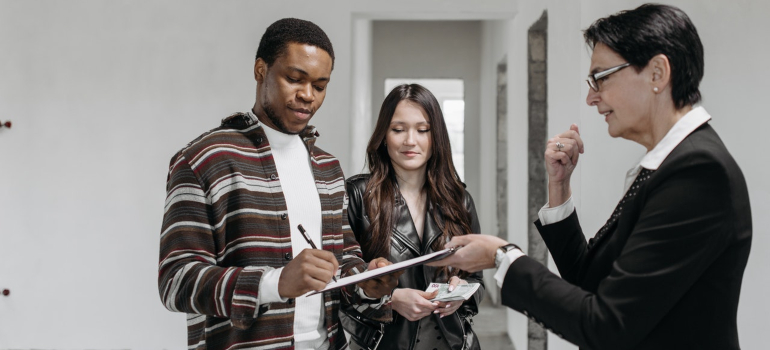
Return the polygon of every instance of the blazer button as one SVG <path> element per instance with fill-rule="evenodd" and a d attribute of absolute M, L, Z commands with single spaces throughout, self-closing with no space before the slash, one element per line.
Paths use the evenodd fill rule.
<path fill-rule="evenodd" d="M 278 177 L 274 174 L 271 174 L 270 177 L 271 180 L 276 180 L 277 178 Z"/>
<path fill-rule="evenodd" d="M 292 256 L 291 253 L 285 253 L 285 259 L 288 260 L 292 260 Z"/>
<path fill-rule="evenodd" d="M 292 305 L 294 303 L 294 299 L 293 298 L 289 298 L 288 300 L 287 298 L 287 304 Z"/>
<path fill-rule="evenodd" d="M 282 220 L 286 220 L 287 219 L 287 215 L 288 214 L 285 213 L 281 214 L 281 218 Z"/>

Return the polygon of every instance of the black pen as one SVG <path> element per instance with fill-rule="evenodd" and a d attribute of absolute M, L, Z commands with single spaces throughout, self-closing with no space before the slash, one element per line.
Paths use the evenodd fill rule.
<path fill-rule="evenodd" d="M 298 227 L 298 229 L 304 238 L 311 247 L 313 249 L 318 249 L 310 238 L 301 224 L 299 224 Z M 337 282 L 337 280 L 335 276 L 332 276 L 334 282 Z"/>

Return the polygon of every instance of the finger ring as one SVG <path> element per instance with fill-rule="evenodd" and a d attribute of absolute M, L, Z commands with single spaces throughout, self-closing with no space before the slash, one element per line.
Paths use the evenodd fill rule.
<path fill-rule="evenodd" d="M 565 146 L 565 145 L 557 141 L 556 146 L 558 151 L 561 151 Z"/>

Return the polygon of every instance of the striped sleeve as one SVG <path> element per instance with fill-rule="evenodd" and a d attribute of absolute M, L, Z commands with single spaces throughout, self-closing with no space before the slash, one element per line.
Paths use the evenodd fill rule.
<path fill-rule="evenodd" d="M 342 212 L 342 229 L 344 246 L 343 253 L 343 257 L 340 266 L 342 276 L 348 276 L 363 272 L 368 269 L 368 263 L 364 261 L 361 248 L 349 223 L 348 212 L 349 198 L 345 189 L 343 179 L 343 188 L 344 198 Z M 368 308 L 374 306 L 379 307 L 388 299 L 385 297 L 380 298 L 373 302 L 371 299 L 366 299 L 362 297 L 362 289 L 357 285 L 341 288 L 341 292 L 346 294 L 347 298 L 342 301 L 348 301 L 352 304 L 358 306 L 363 306 L 363 308 Z"/>
<path fill-rule="evenodd" d="M 346 276 L 356 274 L 365 271 L 368 265 L 363 261 L 361 249 L 349 224 L 347 217 L 347 208 L 348 200 L 347 193 L 344 193 L 344 185 L 343 190 L 344 199 L 341 218 L 342 218 L 343 250 L 343 258 L 340 266 L 342 275 Z"/>
<path fill-rule="evenodd" d="M 160 239 L 159 273 L 158 284 L 160 297 L 165 307 L 173 311 L 207 315 L 232 319 L 235 327 L 242 328 L 250 326 L 259 311 L 258 285 L 262 274 L 272 267 L 217 267 L 217 256 L 215 246 L 212 207 L 205 191 L 183 152 L 179 152 L 171 161 L 167 182 L 167 195 Z"/>

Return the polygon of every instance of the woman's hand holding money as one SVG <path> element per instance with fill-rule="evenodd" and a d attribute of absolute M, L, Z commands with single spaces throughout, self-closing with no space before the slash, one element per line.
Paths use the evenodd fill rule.
<path fill-rule="evenodd" d="M 398 288 L 393 291 L 391 302 L 393 310 L 394 310 L 410 321 L 416 321 L 424 317 L 429 315 L 438 308 L 440 303 L 429 301 L 438 295 L 438 290 L 432 292 L 428 292 L 407 288 Z"/>
<path fill-rule="evenodd" d="M 458 310 L 460 306 L 464 303 L 464 300 L 453 300 L 455 301 L 438 302 L 438 308 L 433 313 L 439 313 L 441 318 L 450 315 Z M 464 280 L 454 275 L 449 281 L 449 291 L 452 291 L 457 285 L 464 284 L 469 284 Z"/>

